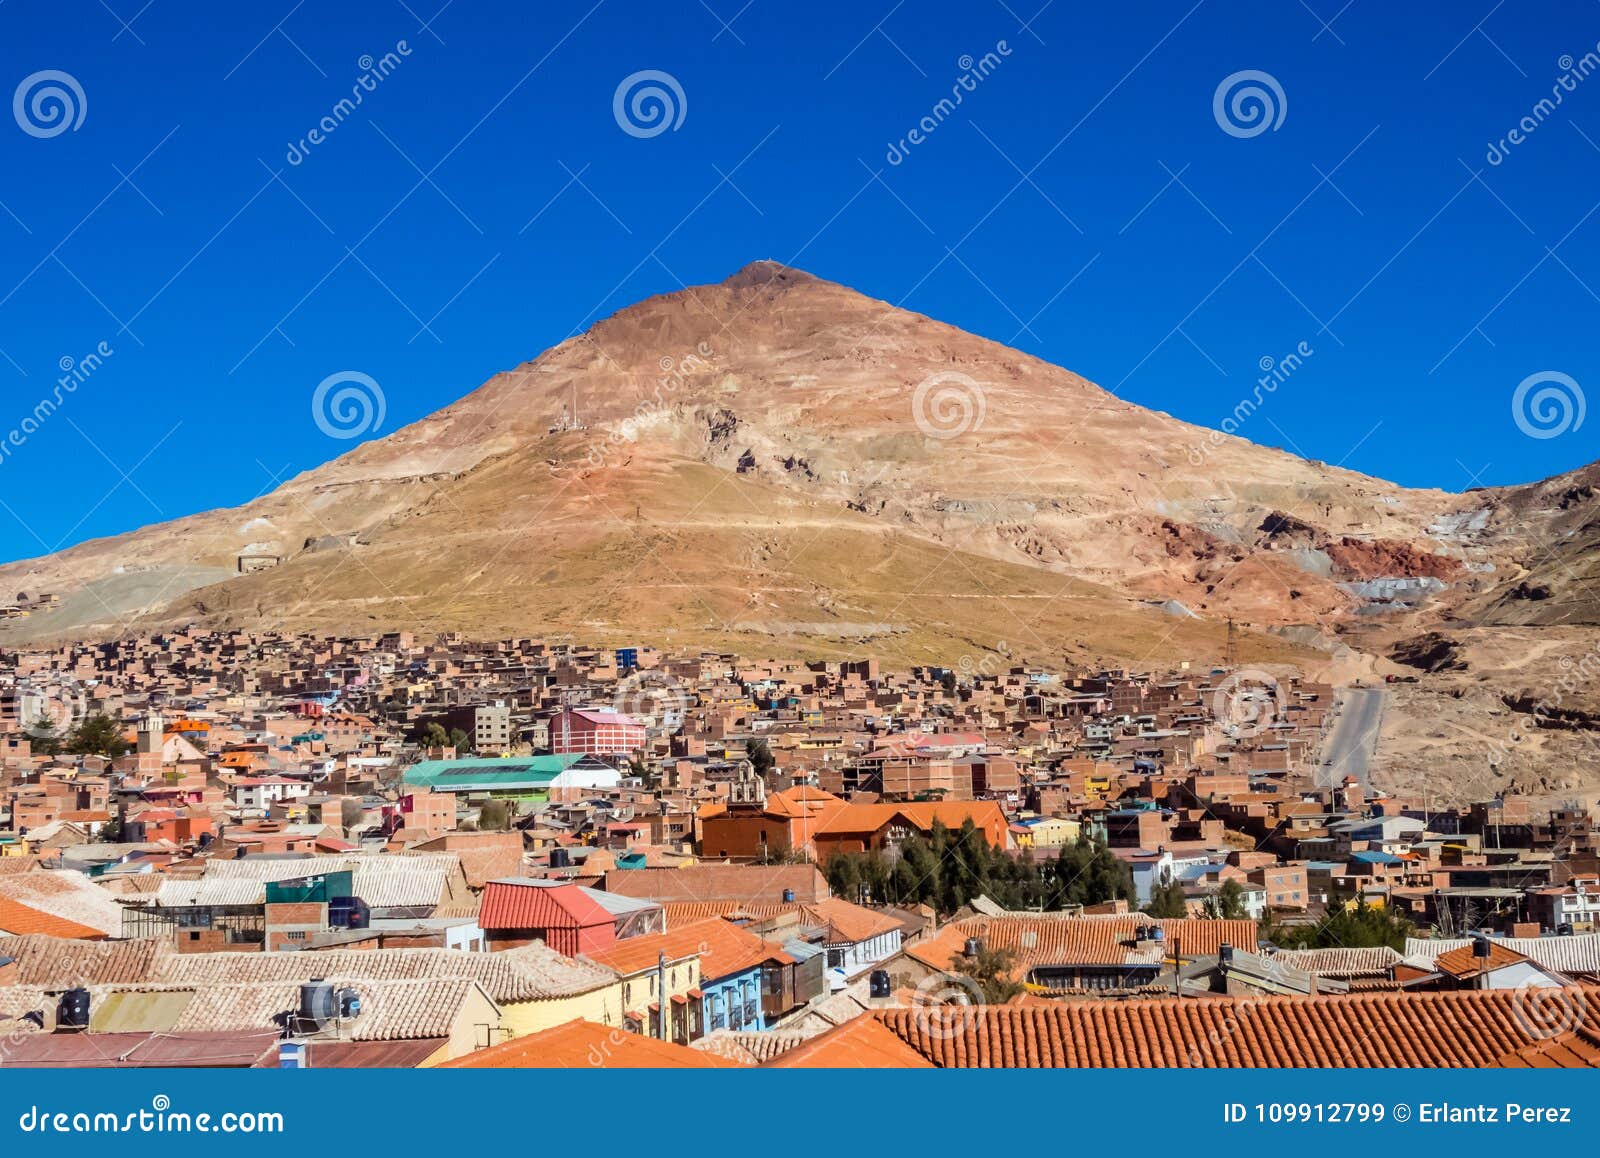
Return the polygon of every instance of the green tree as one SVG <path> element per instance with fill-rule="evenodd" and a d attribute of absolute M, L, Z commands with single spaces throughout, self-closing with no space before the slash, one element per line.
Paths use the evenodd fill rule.
<path fill-rule="evenodd" d="M 55 724 L 48 717 L 42 716 L 26 726 L 32 753 L 38 755 L 58 755 L 62 750 L 62 739 L 57 735 Z"/>
<path fill-rule="evenodd" d="M 1010 950 L 991 948 L 981 942 L 975 957 L 960 956 L 951 964 L 951 971 L 970 979 L 981 993 L 984 1004 L 1002 1004 L 1025 992 L 1025 985 L 1014 977 L 1015 955 Z"/>
<path fill-rule="evenodd" d="M 769 745 L 765 739 L 753 738 L 747 741 L 745 750 L 746 756 L 759 776 L 765 777 L 775 768 L 776 762 Z"/>
<path fill-rule="evenodd" d="M 1145 908 L 1145 912 L 1151 916 L 1164 919 L 1185 917 L 1189 914 L 1185 893 L 1180 883 L 1173 881 L 1152 888 L 1150 901 Z"/>
<path fill-rule="evenodd" d="M 1054 858 L 1039 862 L 1029 852 L 1019 856 L 989 845 L 981 831 L 969 823 L 954 831 L 937 823 L 927 837 L 913 836 L 903 841 L 896 857 L 877 852 L 834 855 L 822 868 L 836 894 L 852 899 L 863 896 L 872 902 L 905 905 L 928 904 L 947 916 L 981 895 L 1009 909 L 1058 911 L 1069 906 L 1091 904 L 1135 895 L 1129 867 L 1102 845 L 1086 838 L 1060 849 Z"/>
<path fill-rule="evenodd" d="M 432 748 L 449 746 L 450 740 L 449 735 L 441 723 L 435 722 L 427 723 L 416 735 L 417 741 L 424 747 Z"/>
<path fill-rule="evenodd" d="M 1207 898 L 1204 911 L 1207 918 L 1216 919 L 1244 919 L 1248 916 L 1245 905 L 1245 889 L 1236 881 L 1224 881 L 1214 896 Z"/>
<path fill-rule="evenodd" d="M 1313 925 L 1268 927 L 1265 932 L 1265 938 L 1281 948 L 1389 947 L 1403 952 L 1406 938 L 1414 933 L 1414 927 L 1404 916 L 1386 908 L 1363 904 L 1350 908 L 1340 908 L 1328 914 L 1322 923 Z"/>
<path fill-rule="evenodd" d="M 119 724 L 106 714 L 96 713 L 86 717 L 71 734 L 65 747 L 69 753 L 81 755 L 97 755 L 114 758 L 125 754 L 131 745 L 123 738 Z"/>
<path fill-rule="evenodd" d="M 450 746 L 461 752 L 469 750 L 471 738 L 467 732 L 459 728 L 454 728 L 449 731 L 448 742 Z"/>

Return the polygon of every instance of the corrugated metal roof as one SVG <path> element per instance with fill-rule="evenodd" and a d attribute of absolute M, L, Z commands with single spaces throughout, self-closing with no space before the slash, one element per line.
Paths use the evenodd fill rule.
<path fill-rule="evenodd" d="M 247 1067 L 269 1050 L 276 1046 L 277 1030 L 254 1033 L 235 1032 L 174 1034 L 122 1033 L 39 1034 L 10 1043 L 5 1062 L 10 1067 L 60 1068 Z"/>
<path fill-rule="evenodd" d="M 163 990 L 113 990 L 91 1000 L 90 1031 L 109 1033 L 129 1032 L 164 1033 L 172 1031 L 194 996 L 194 991 L 189 989 Z"/>
<path fill-rule="evenodd" d="M 1600 972 L 1600 932 L 1580 935 L 1525 938 L 1494 938 L 1492 943 L 1528 957 L 1545 968 L 1572 974 Z M 1407 938 L 1405 956 L 1431 965 L 1440 955 L 1471 945 L 1471 938 Z"/>

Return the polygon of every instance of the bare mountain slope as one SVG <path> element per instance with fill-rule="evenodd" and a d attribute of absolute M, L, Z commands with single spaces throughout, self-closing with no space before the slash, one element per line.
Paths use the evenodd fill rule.
<path fill-rule="evenodd" d="M 818 651 L 878 640 L 884 653 L 948 658 L 997 645 L 1044 658 L 1073 650 L 1129 659 L 1214 654 L 1225 614 L 1261 628 L 1335 627 L 1373 601 L 1372 581 L 1409 579 L 1463 593 L 1492 585 L 1475 568 L 1495 553 L 1484 533 L 1454 534 L 1476 498 L 1407 489 L 1206 431 L 1120 400 L 1077 374 L 784 266 L 758 262 L 721 283 L 647 299 L 489 382 L 436 414 L 298 477 L 244 507 L 201 514 L 0 568 L 0 587 L 61 592 L 63 607 L 4 625 L 6 639 L 100 633 L 185 621 L 361 629 L 394 626 L 640 637 Z M 270 571 L 237 575 L 239 555 L 282 556 Z M 1290 645 L 1258 641 L 1263 657 Z"/>

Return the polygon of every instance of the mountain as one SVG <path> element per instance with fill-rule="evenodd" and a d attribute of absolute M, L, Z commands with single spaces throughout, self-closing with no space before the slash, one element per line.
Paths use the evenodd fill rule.
<path fill-rule="evenodd" d="M 1505 576 L 1545 574 L 1516 523 L 1525 506 L 1546 526 L 1554 496 L 1530 487 L 1486 497 L 1409 489 L 1270 449 L 1136 406 L 1057 366 L 783 265 L 758 261 L 720 283 L 649 298 L 500 375 L 426 419 L 367 443 L 239 508 L 207 512 L 0 568 L 0 588 L 61 594 L 60 606 L 0 626 L 4 641 L 118 634 L 186 622 L 356 632 L 401 628 L 822 655 L 861 651 L 944 664 L 994 654 L 1151 662 L 1220 656 L 1229 617 L 1241 624 L 1240 656 L 1265 661 L 1302 658 L 1344 631 L 1357 639 L 1375 623 L 1494 608 L 1515 623 Z M 1572 551 L 1593 560 L 1586 514 L 1562 514 Z M 1572 502 L 1592 511 L 1593 488 L 1574 480 Z"/>

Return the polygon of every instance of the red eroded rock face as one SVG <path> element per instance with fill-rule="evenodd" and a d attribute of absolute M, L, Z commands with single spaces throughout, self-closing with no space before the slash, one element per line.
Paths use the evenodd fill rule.
<path fill-rule="evenodd" d="M 1360 540 L 1346 537 L 1335 543 L 1331 543 L 1324 549 L 1338 570 L 1354 578 L 1363 580 L 1386 577 L 1436 578 L 1447 581 L 1456 577 L 1464 570 L 1460 560 L 1427 551 L 1412 544 L 1386 539 Z"/>

